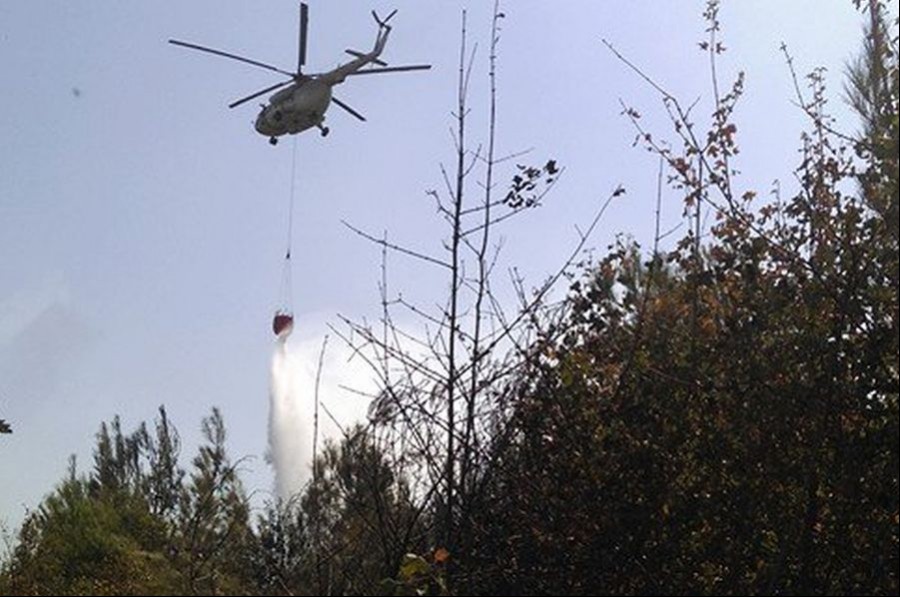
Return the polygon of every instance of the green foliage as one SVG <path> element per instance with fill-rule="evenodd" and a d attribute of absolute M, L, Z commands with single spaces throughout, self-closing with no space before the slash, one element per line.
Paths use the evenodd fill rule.
<path fill-rule="evenodd" d="M 848 68 L 845 89 L 848 102 L 860 117 L 863 129 L 856 142 L 856 152 L 872 165 L 861 174 L 860 181 L 863 196 L 869 206 L 884 218 L 884 225 L 888 227 L 896 243 L 900 218 L 898 214 L 898 111 L 897 107 L 900 96 L 900 57 L 897 34 L 898 18 L 890 26 L 884 6 L 879 2 L 872 0 L 867 5 L 868 22 L 861 52 Z"/>
<path fill-rule="evenodd" d="M 181 492 L 172 544 L 189 592 L 193 594 L 239 591 L 240 583 L 236 578 L 242 574 L 247 563 L 244 558 L 250 543 L 249 510 L 237 472 L 236 464 L 230 462 L 225 449 L 226 434 L 224 422 L 218 409 L 213 408 L 211 415 L 202 421 L 202 430 L 207 443 L 200 446 L 198 455 L 194 459 L 190 479 Z"/>
<path fill-rule="evenodd" d="M 317 476 L 302 495 L 288 503 L 269 503 L 253 527 L 236 465 L 227 456 L 225 424 L 217 408 L 202 423 L 204 439 L 187 473 L 178 465 L 179 436 L 161 407 L 152 435 L 142 423 L 132 434 L 123 433 L 119 419 L 101 425 L 96 437 L 93 471 L 77 478 L 73 461 L 68 478 L 26 519 L 9 560 L 0 570 L 0 592 L 24 594 L 380 594 L 383 579 L 399 577 L 406 545 L 421 547 L 416 520 L 421 513 L 412 508 L 408 490 L 370 434 L 362 428 L 354 428 L 341 443 L 328 443 L 316 466 Z"/>
<path fill-rule="evenodd" d="M 669 255 L 654 255 L 644 264 L 637 246 L 622 242 L 571 287 L 569 318 L 561 338 L 548 333 L 535 345 L 535 357 L 516 387 L 517 401 L 506 438 L 499 444 L 485 507 L 473 526 L 482 529 L 468 572 L 481 580 L 483 594 L 758 594 L 895 594 L 898 590 L 898 450 L 898 259 L 896 221 L 885 218 L 886 205 L 897 207 L 897 93 L 875 108 L 891 126 L 879 128 L 877 147 L 856 162 L 824 112 L 824 87 L 820 71 L 810 75 L 813 130 L 803 138 L 803 159 L 796 173 L 801 186 L 795 197 L 754 207 L 755 192 L 734 197 L 728 160 L 736 151 L 732 96 L 722 97 L 705 142 L 686 132 L 681 158 L 645 139 L 670 163 L 673 183 L 685 191 L 687 214 L 702 202 L 718 216 L 703 246 L 692 231 Z M 670 99 L 676 133 L 693 130 Z M 847 194 L 854 181 L 861 182 L 859 195 Z"/>
<path fill-rule="evenodd" d="M 316 475 L 302 498 L 302 509 L 307 520 L 312 553 L 314 588 L 318 594 L 329 589 L 334 594 L 381 594 L 381 583 L 383 579 L 396 577 L 405 553 L 410 547 L 421 548 L 422 530 L 418 521 L 422 511 L 415 509 L 407 485 L 388 460 L 388 455 L 370 431 L 358 426 L 349 430 L 340 443 L 328 442 L 316 465 Z"/>
<path fill-rule="evenodd" d="M 100 427 L 96 437 L 93 470 L 89 476 L 77 477 L 73 460 L 68 478 L 26 518 L 11 557 L 0 574 L 0 589 L 17 594 L 194 594 L 247 592 L 241 580 L 249 528 L 246 503 L 240 483 L 226 453 L 224 423 L 217 409 L 202 423 L 207 444 L 200 447 L 189 482 L 178 465 L 179 439 L 162 407 L 152 437 L 143 424 L 132 434 L 123 434 L 118 417 Z"/>
<path fill-rule="evenodd" d="M 314 587 L 316 569 L 309 528 L 303 511 L 295 500 L 290 502 L 270 504 L 259 518 L 256 527 L 256 543 L 251 560 L 254 582 L 263 594 L 298 593 L 309 587 Z"/>
<path fill-rule="evenodd" d="M 140 499 L 121 493 L 93 494 L 89 480 L 72 477 L 62 483 L 23 524 L 8 573 L 9 591 L 18 594 L 155 594 L 164 587 L 160 583 L 172 578 L 174 572 L 169 564 L 154 554 L 163 542 L 164 530 L 159 521 L 153 518 Z"/>
<path fill-rule="evenodd" d="M 898 46 L 874 1 L 868 5 L 871 22 L 861 57 L 850 69 L 847 92 L 864 125 L 856 139 L 841 134 L 826 113 L 823 72 L 808 76 L 811 99 L 799 98 L 813 125 L 802 139 L 795 195 L 762 203 L 754 191 L 735 191 L 733 161 L 739 153 L 733 113 L 743 90 L 743 75 L 716 101 L 704 135 L 672 96 L 663 95 L 678 143 L 660 143 L 640 128 L 638 112 L 626 109 L 644 144 L 668 163 L 671 186 L 683 193 L 685 214 L 694 226 L 670 252 L 646 254 L 635 243 L 619 239 L 603 257 L 572 277 L 568 297 L 546 322 L 533 313 L 534 335 L 503 368 L 514 373 L 485 390 L 495 401 L 482 421 L 486 445 L 470 443 L 457 505 L 441 503 L 440 441 L 446 425 L 440 418 L 420 418 L 425 444 L 418 454 L 401 450 L 378 431 L 392 422 L 384 413 L 396 397 L 390 394 L 371 427 L 355 427 L 317 456 L 312 481 L 294 501 L 268 504 L 253 523 L 236 462 L 227 455 L 225 423 L 217 408 L 202 421 L 203 443 L 185 470 L 180 464 L 180 437 L 162 407 L 151 431 L 144 423 L 128 435 L 117 418 L 99 426 L 90 474 L 70 473 L 26 519 L 0 575 L 0 594 L 338 594 L 447 595 L 453 591 L 477 594 L 897 594 L 900 544 L 900 334 L 898 330 Z M 540 168 L 521 168 L 503 202 L 513 210 L 534 206 L 560 173 L 555 161 Z M 713 62 L 722 51 L 716 1 L 706 8 L 710 39 L 700 45 Z M 452 557 L 437 541 L 442 517 L 453 508 L 460 536 Z M 702 243 L 701 207 L 716 215 Z M 415 484 L 436 469 L 439 479 Z"/>
<path fill-rule="evenodd" d="M 445 577 L 444 563 L 440 549 L 430 561 L 421 556 L 411 553 L 404 556 L 396 579 L 388 579 L 383 582 L 381 594 L 400 596 L 449 595 Z"/>

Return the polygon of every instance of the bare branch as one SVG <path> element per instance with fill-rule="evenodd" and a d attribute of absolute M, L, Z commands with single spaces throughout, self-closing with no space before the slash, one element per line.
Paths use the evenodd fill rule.
<path fill-rule="evenodd" d="M 446 268 L 451 269 L 451 265 L 445 262 L 435 258 L 400 246 L 375 237 L 353 226 L 344 220 L 341 220 L 342 224 L 358 235 L 378 245 L 436 265 Z"/>

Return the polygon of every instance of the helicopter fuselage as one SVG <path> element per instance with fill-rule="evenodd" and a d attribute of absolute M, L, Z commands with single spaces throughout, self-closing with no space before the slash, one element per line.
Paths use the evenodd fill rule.
<path fill-rule="evenodd" d="M 328 129 L 322 126 L 332 96 L 331 85 L 317 78 L 304 78 L 271 96 L 267 105 L 264 105 L 255 122 L 255 128 L 257 132 L 273 140 L 285 134 L 295 134 L 313 127 L 319 127 L 326 134 Z"/>
<path fill-rule="evenodd" d="M 330 130 L 323 125 L 326 111 L 332 103 L 364 123 L 365 117 L 341 100 L 332 96 L 332 87 L 343 83 L 348 76 L 429 69 L 431 65 L 410 65 L 391 67 L 379 58 L 389 38 L 391 27 L 388 22 L 396 13 L 396 9 L 383 19 L 372 10 L 372 15 L 378 26 L 374 45 L 371 51 L 367 53 L 349 49 L 345 51 L 355 58 L 329 71 L 316 74 L 303 74 L 302 69 L 306 59 L 306 33 L 308 17 L 308 5 L 304 2 L 300 2 L 300 35 L 297 68 L 292 72 L 272 65 L 235 54 L 188 42 L 170 39 L 169 43 L 186 48 L 211 54 L 245 63 L 284 75 L 289 78 L 230 103 L 228 107 L 233 108 L 277 90 L 269 99 L 257 116 L 254 126 L 258 133 L 269 138 L 271 145 L 277 144 L 279 137 L 289 134 L 296 134 L 316 126 L 324 137 Z M 376 64 L 381 68 L 365 68 Z"/>

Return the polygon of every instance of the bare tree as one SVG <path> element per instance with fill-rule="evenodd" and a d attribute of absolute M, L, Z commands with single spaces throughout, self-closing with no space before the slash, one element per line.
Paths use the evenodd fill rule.
<path fill-rule="evenodd" d="M 345 327 L 333 331 L 352 348 L 354 356 L 368 363 L 378 382 L 378 391 L 371 396 L 370 423 L 393 466 L 407 477 L 416 510 L 399 536 L 408 542 L 412 526 L 427 534 L 428 545 L 446 547 L 457 561 L 464 544 L 471 513 L 497 452 L 498 431 L 515 395 L 511 377 L 555 334 L 562 333 L 551 324 L 563 321 L 564 302 L 552 299 L 554 291 L 580 257 L 608 205 L 625 190 L 617 187 L 601 205 L 586 230 L 579 230 L 574 248 L 558 269 L 530 291 L 516 268 L 499 269 L 502 242 L 497 242 L 495 229 L 517 216 L 540 206 L 565 170 L 551 158 L 536 166 L 519 163 L 528 150 L 497 156 L 498 86 L 498 53 L 504 15 L 497 0 L 494 4 L 488 65 L 489 82 L 486 142 L 473 147 L 469 139 L 469 86 L 477 55 L 477 46 L 469 47 L 465 11 L 462 15 L 456 103 L 453 117 L 454 167 L 440 167 L 444 188 L 426 192 L 449 231 L 440 256 L 392 242 L 385 231 L 380 237 L 345 222 L 349 229 L 382 249 L 381 318 L 379 326 L 342 317 Z M 388 292 L 387 263 L 389 254 L 416 260 L 424 267 L 437 267 L 449 275 L 444 303 L 429 308 Z M 404 328 L 397 324 L 397 313 L 418 322 L 418 329 Z M 504 300 L 500 285 L 516 299 L 513 305 Z M 505 173 L 510 178 L 505 189 L 497 181 Z"/>

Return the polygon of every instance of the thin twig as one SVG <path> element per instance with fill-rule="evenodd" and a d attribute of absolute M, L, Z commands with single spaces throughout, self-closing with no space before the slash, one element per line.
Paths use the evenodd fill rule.
<path fill-rule="evenodd" d="M 342 224 L 358 235 L 378 245 L 436 265 L 446 268 L 451 269 L 451 265 L 436 258 L 406 248 L 373 236 L 353 226 L 344 220 L 341 220 Z"/>

